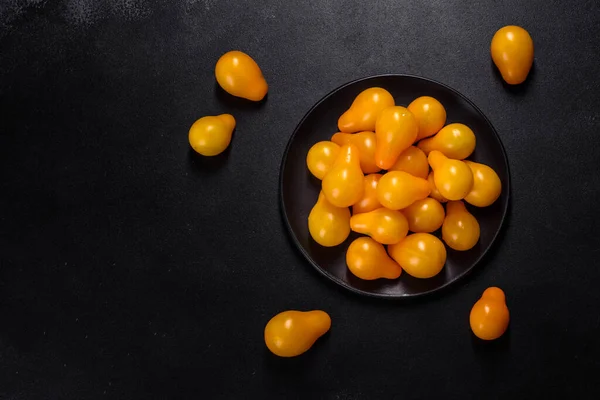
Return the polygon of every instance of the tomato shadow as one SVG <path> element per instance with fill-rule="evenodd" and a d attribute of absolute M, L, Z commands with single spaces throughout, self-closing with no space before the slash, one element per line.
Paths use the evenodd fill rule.
<path fill-rule="evenodd" d="M 473 351 L 479 357 L 491 361 L 497 361 L 506 358 L 509 353 L 510 347 L 510 341 L 511 331 L 510 325 L 506 332 L 499 338 L 495 340 L 488 341 L 480 339 L 471 332 L 471 343 Z"/>
<path fill-rule="evenodd" d="M 265 346 L 264 349 L 264 361 L 266 369 L 276 374 L 278 378 L 282 380 L 281 384 L 296 381 L 299 376 L 306 375 L 307 371 L 311 371 L 315 365 L 322 363 L 324 353 L 327 353 L 327 349 L 331 330 L 328 331 L 316 341 L 310 349 L 301 355 L 294 357 L 280 357 L 274 354 Z"/>
<path fill-rule="evenodd" d="M 493 69 L 495 77 L 499 80 L 506 91 L 511 94 L 518 96 L 524 96 L 534 81 L 536 73 L 536 65 L 535 60 L 532 66 L 526 79 L 523 83 L 516 85 L 511 85 L 507 83 L 502 77 L 500 72 L 492 60 L 490 60 L 491 68 Z"/>
<path fill-rule="evenodd" d="M 463 285 L 471 279 L 473 279 L 483 272 L 485 265 L 489 260 L 496 258 L 497 254 L 502 247 L 502 244 L 505 240 L 512 213 L 512 198 L 509 192 L 508 203 L 506 213 L 503 219 L 503 222 L 493 243 L 489 249 L 478 262 L 476 267 L 468 272 L 463 281 Z M 447 286 L 442 291 L 448 288 Z M 448 285 L 451 287 L 455 285 Z"/>
<path fill-rule="evenodd" d="M 228 161 L 232 145 L 231 143 L 224 152 L 215 156 L 202 156 L 190 148 L 188 152 L 188 164 L 190 168 L 195 174 L 204 175 L 207 173 L 212 173 L 223 168 Z"/>
<path fill-rule="evenodd" d="M 256 110 L 262 108 L 265 104 L 269 96 L 268 92 L 262 100 L 257 102 L 242 98 L 234 96 L 228 93 L 215 81 L 214 92 L 215 96 L 219 102 L 228 108 L 232 108 L 236 110 Z"/>

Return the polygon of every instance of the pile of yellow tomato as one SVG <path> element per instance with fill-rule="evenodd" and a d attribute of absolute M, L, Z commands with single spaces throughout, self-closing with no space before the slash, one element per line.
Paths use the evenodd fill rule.
<path fill-rule="evenodd" d="M 403 270 L 417 278 L 428 278 L 437 275 L 445 265 L 446 251 L 443 243 L 431 233 L 440 229 L 443 242 L 452 249 L 462 251 L 471 249 L 479 239 L 480 229 L 476 218 L 466 210 L 464 201 L 476 207 L 485 207 L 494 203 L 501 193 L 501 182 L 493 169 L 486 165 L 466 160 L 475 149 L 476 137 L 470 128 L 460 122 L 446 125 L 446 112 L 439 100 L 426 96 L 417 98 L 406 107 L 396 105 L 393 96 L 383 88 L 375 87 L 361 92 L 338 121 L 339 130 L 330 140 L 317 143 L 309 150 L 306 161 L 310 172 L 322 182 L 322 189 L 308 219 L 310 234 L 317 243 L 328 247 L 340 245 L 347 239 L 351 230 L 365 235 L 353 241 L 347 249 L 346 259 L 349 270 L 358 277 L 366 280 L 399 278 Z M 295 357 L 305 352 L 331 328 L 331 317 L 322 310 L 305 311 L 287 310 L 269 319 L 264 331 L 264 342 L 271 352 L 282 357 Z M 506 26 L 497 31 L 492 40 L 490 49 L 492 58 L 506 83 L 513 85 L 524 82 L 533 64 L 533 42 L 527 31 L 517 26 Z M 267 94 L 268 85 L 257 63 L 248 55 L 239 51 L 229 51 L 220 58 L 215 67 L 215 77 L 221 88 L 231 95 L 253 101 L 262 101 Z M 474 334 L 484 340 L 495 340 L 504 334 L 509 322 L 509 313 L 502 289 L 490 286 L 472 308 L 469 323 Z M 200 156 L 217 156 L 229 146 L 237 122 L 231 114 L 203 117 L 194 122 L 188 133 L 189 144 Z"/>
<path fill-rule="evenodd" d="M 350 271 L 360 279 L 397 279 L 403 271 L 416 278 L 429 278 L 438 274 L 445 264 L 447 253 L 444 244 L 455 250 L 465 251 L 474 247 L 479 240 L 480 228 L 476 219 L 465 207 L 465 202 L 477 207 L 486 207 L 495 202 L 501 193 L 501 182 L 495 171 L 487 165 L 466 160 L 474 151 L 477 137 L 468 126 L 460 123 L 446 124 L 446 111 L 443 105 L 433 97 L 425 96 L 417 98 L 406 107 L 396 105 L 393 97 L 385 88 L 373 87 L 361 92 L 338 120 L 338 131 L 327 141 L 321 141 L 311 146 L 306 158 L 307 167 L 314 176 L 322 181 L 320 194 L 308 217 L 308 226 L 311 237 L 322 246 L 330 247 L 342 244 L 352 231 L 365 235 L 353 241 L 346 251 L 346 262 Z M 431 234 L 441 228 L 441 240 Z"/>
<path fill-rule="evenodd" d="M 391 94 L 382 88 L 370 88 L 359 94 L 350 107 L 338 120 L 339 131 L 330 140 L 317 143 L 309 150 L 306 161 L 310 172 L 322 182 L 322 189 L 308 219 L 310 233 L 314 240 L 324 246 L 337 246 L 344 242 L 352 230 L 367 235 L 354 240 L 347 249 L 346 260 L 351 273 L 363 279 L 398 278 L 403 270 L 417 278 L 427 278 L 438 274 L 445 263 L 446 251 L 442 242 L 430 233 L 441 228 L 443 241 L 452 249 L 463 251 L 472 248 L 479 239 L 479 223 L 466 209 L 464 201 L 476 207 L 489 207 L 499 196 L 502 189 L 498 175 L 488 166 L 466 160 L 474 150 L 476 143 L 475 135 L 469 127 L 459 123 L 446 125 L 446 113 L 442 104 L 432 97 L 419 97 L 406 107 L 397 106 Z M 265 344 L 273 354 L 283 357 L 293 357 L 304 353 L 331 328 L 331 317 L 322 310 L 302 311 L 291 310 L 281 312 L 270 319 L 264 330 Z M 533 42 L 527 31 L 517 26 L 506 26 L 496 31 L 490 47 L 492 59 L 507 84 L 516 85 L 525 81 L 533 64 Z M 504 292 L 498 287 L 489 287 L 472 307 L 469 317 L 469 325 L 474 335 L 483 340 L 494 340 L 502 336 L 507 329 L 510 318 Z"/>

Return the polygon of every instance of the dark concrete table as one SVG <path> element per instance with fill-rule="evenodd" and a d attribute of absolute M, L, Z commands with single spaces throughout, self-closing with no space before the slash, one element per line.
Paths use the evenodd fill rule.
<path fill-rule="evenodd" d="M 5 0 L 0 7 L 0 399 L 301 398 L 350 399 L 517 398 L 599 398 L 600 217 L 599 54 L 600 2 L 594 1 L 517 0 L 485 2 L 428 0 L 420 1 L 294 1 L 138 0 Z M 282 224 L 278 201 L 279 166 L 286 142 L 304 113 L 330 90 L 350 80 L 379 73 L 406 73 L 429 77 L 452 86 L 474 101 L 496 126 L 506 148 L 512 175 L 512 205 L 506 229 L 494 252 L 474 274 L 441 295 L 408 304 L 360 298 L 326 281 L 294 250 Z M 333 318 L 333 330 L 308 353 L 296 359 L 276 359 L 263 346 L 263 328 L 270 317 L 284 309 L 325 309 Z M 271 87 L 267 101 L 260 107 L 248 107 L 217 94 L 212 68 L 220 55 L 231 48 L 246 51 L 259 62 Z M 504 87 L 490 60 L 489 45 L 495 30 L 510 23 L 526 27 L 535 41 L 535 67 L 527 83 L 518 89 Z M 512 317 L 509 333 L 502 341 L 485 347 L 473 339 L 468 326 L 469 309 L 485 288 L 493 284 L 505 289 Z M 228 156 L 209 161 L 193 157 L 187 141 L 187 129 L 201 115 L 232 112 L 239 123 Z"/>

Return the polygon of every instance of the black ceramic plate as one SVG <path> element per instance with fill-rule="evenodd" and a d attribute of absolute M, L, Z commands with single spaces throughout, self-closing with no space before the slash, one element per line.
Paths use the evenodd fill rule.
<path fill-rule="evenodd" d="M 302 119 L 290 139 L 283 157 L 280 175 L 280 194 L 284 220 L 290 231 L 293 241 L 305 257 L 320 273 L 340 285 L 357 293 L 370 296 L 391 298 L 414 297 L 434 292 L 459 279 L 475 267 L 492 245 L 500 230 L 507 212 L 509 196 L 509 170 L 505 151 L 499 137 L 490 122 L 472 102 L 454 89 L 434 81 L 414 76 L 400 75 L 382 75 L 357 80 L 339 87 L 319 101 Z M 385 88 L 394 96 L 397 105 L 407 106 L 412 100 L 420 96 L 428 95 L 440 100 L 447 112 L 447 123 L 460 122 L 469 126 L 475 133 L 477 141 L 475 152 L 468 159 L 488 165 L 496 171 L 502 183 L 502 194 L 494 204 L 485 208 L 467 207 L 479 222 L 481 233 L 479 243 L 471 250 L 464 252 L 455 251 L 447 247 L 448 255 L 445 266 L 437 276 L 429 279 L 415 279 L 404 272 L 398 280 L 388 280 L 364 281 L 354 276 L 348 269 L 345 262 L 345 254 L 349 245 L 358 235 L 353 233 L 343 244 L 332 248 L 323 247 L 313 241 L 308 231 L 307 218 L 318 197 L 321 182 L 311 175 L 305 163 L 307 153 L 311 146 L 320 140 L 329 140 L 337 130 L 337 120 L 361 91 L 374 86 Z"/>

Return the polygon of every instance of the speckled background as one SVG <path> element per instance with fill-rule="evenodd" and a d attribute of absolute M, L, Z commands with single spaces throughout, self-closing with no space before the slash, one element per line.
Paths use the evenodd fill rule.
<path fill-rule="evenodd" d="M 0 399 L 324 398 L 331 399 L 599 398 L 600 349 L 599 283 L 600 217 L 599 65 L 598 39 L 599 1 L 518 0 L 475 2 L 461 0 L 281 1 L 4 0 L 0 4 Z M 287 140 L 306 111 L 329 91 L 350 80 L 379 73 L 406 73 L 430 77 L 453 87 L 475 102 L 493 123 L 506 147 L 512 176 L 512 200 L 506 228 L 490 257 L 470 276 L 443 294 L 409 304 L 365 299 L 342 290 L 316 273 L 292 246 L 281 220 L 278 198 L 279 167 Z M 333 319 L 332 331 L 305 355 L 291 360 L 278 359 L 267 352 L 261 336 L 268 318 L 284 309 L 326 309 Z M 258 61 L 271 87 L 267 101 L 258 107 L 233 100 L 216 90 L 213 69 L 218 56 L 230 49 L 243 49 Z M 506 23 L 526 26 L 535 41 L 535 66 L 527 82 L 519 88 L 505 87 L 491 63 L 488 46 L 495 31 Z M 505 289 L 512 319 L 508 334 L 499 342 L 484 346 L 473 339 L 468 326 L 468 312 L 483 290 L 493 284 Z M 186 130 L 201 115 L 232 112 L 239 123 L 230 149 L 221 157 L 203 160 L 190 152 Z"/>

